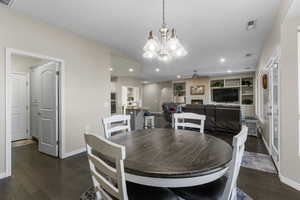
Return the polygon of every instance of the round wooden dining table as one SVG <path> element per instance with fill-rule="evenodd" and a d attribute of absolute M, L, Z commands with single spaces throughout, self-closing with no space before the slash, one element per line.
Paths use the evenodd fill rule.
<path fill-rule="evenodd" d="M 232 157 L 232 147 L 224 141 L 213 136 L 193 131 L 169 129 L 147 129 L 134 131 L 123 134 L 119 134 L 112 136 L 110 140 L 118 144 L 126 146 L 126 158 L 124 162 L 126 180 L 134 183 L 159 187 L 185 187 L 205 184 L 216 180 L 223 176 L 227 171 Z"/>

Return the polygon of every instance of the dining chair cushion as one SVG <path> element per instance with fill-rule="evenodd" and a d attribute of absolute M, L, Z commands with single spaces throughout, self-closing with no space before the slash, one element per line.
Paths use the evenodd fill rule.
<path fill-rule="evenodd" d="M 154 187 L 137 184 L 130 182 L 126 182 L 128 198 L 130 200 L 179 200 L 179 199 L 172 191 L 167 188 Z"/>
<path fill-rule="evenodd" d="M 180 188 L 172 188 L 171 190 L 177 195 L 186 200 L 221 200 L 226 184 L 227 179 L 225 176 L 213 182 L 206 184 L 197 186 Z"/>

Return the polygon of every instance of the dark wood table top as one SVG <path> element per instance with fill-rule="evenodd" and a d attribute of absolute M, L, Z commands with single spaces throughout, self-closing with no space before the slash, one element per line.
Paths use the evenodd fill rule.
<path fill-rule="evenodd" d="M 192 131 L 169 129 L 148 129 L 135 131 L 125 134 L 123 133 L 112 136 L 111 141 L 125 146 L 126 150 L 125 171 L 132 174 L 151 177 L 167 178 L 192 177 L 210 174 L 223 169 L 227 167 L 232 158 L 232 147 L 224 141 L 213 136 Z"/>

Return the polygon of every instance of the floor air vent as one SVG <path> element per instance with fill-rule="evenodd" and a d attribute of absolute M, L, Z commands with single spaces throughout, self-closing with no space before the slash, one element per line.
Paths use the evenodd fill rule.
<path fill-rule="evenodd" d="M 2 4 L 6 6 L 7 7 L 11 7 L 11 6 L 13 2 L 13 0 L 0 0 L 0 4 Z"/>

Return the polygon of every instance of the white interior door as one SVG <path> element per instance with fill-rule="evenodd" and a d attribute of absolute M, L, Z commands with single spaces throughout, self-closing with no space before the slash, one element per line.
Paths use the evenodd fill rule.
<path fill-rule="evenodd" d="M 38 112 L 39 118 L 39 151 L 56 157 L 58 156 L 58 75 L 57 77 L 58 63 L 50 63 L 52 64 L 45 65 L 40 67 L 40 99 L 39 114 Z"/>
<path fill-rule="evenodd" d="M 25 74 L 10 74 L 9 76 L 9 80 L 11 83 L 11 96 L 10 94 L 11 99 L 9 107 L 11 111 L 11 125 L 12 141 L 20 140 L 25 139 L 27 138 L 28 128 L 28 103 L 27 101 L 28 97 L 28 90 L 27 75 Z"/>

